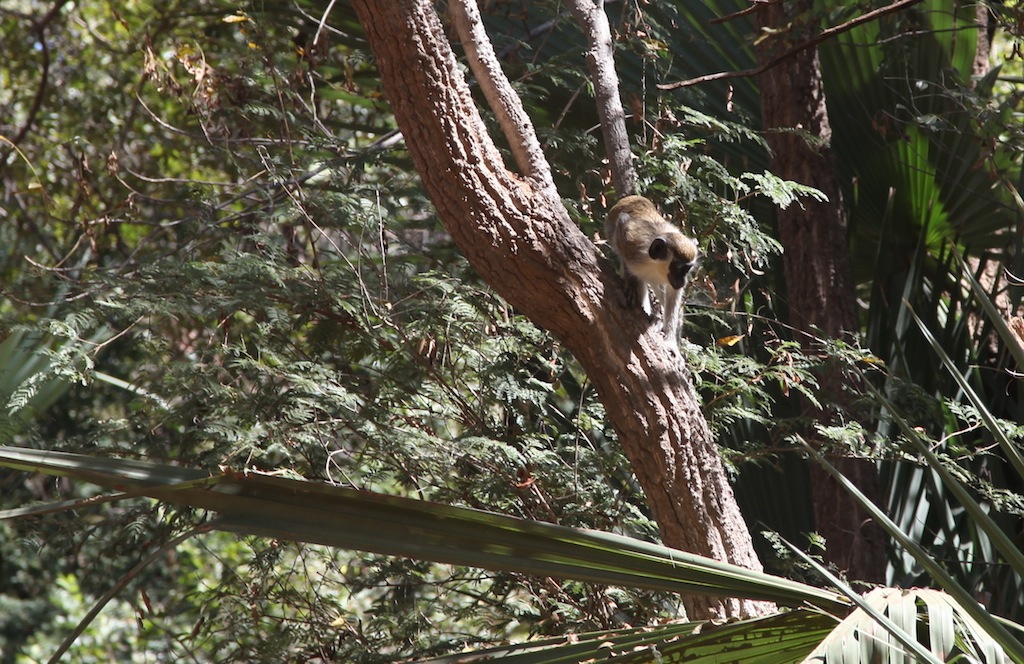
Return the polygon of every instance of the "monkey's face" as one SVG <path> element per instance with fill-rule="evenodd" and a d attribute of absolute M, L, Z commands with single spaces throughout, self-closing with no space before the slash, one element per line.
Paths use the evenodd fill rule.
<path fill-rule="evenodd" d="M 650 258 L 663 264 L 666 270 L 665 280 L 675 289 L 681 289 L 685 284 L 690 272 L 694 267 L 697 257 L 697 251 L 695 243 L 685 236 L 672 234 L 674 235 L 656 237 L 649 247 L 648 252 Z"/>
<path fill-rule="evenodd" d="M 669 284 L 675 289 L 681 289 L 686 283 L 690 272 L 694 265 L 692 261 L 685 261 L 681 259 L 672 260 L 669 266 L 668 277 Z"/>

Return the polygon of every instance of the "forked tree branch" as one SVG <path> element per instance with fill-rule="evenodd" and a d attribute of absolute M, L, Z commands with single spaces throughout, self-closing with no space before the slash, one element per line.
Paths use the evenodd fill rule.
<path fill-rule="evenodd" d="M 529 180 L 509 171 L 487 131 L 431 0 L 352 0 L 373 52 L 394 114 L 425 187 L 441 219 L 470 263 L 511 306 L 554 334 L 579 361 L 598 392 L 668 544 L 694 553 L 760 570 L 760 565 L 690 378 L 676 356 L 664 352 L 664 340 L 657 325 L 626 308 L 619 277 L 569 215 L 555 188 L 539 179 L 548 170 L 531 163 L 536 153 L 519 143 Z M 773 608 L 769 603 L 731 598 L 687 596 L 682 599 L 691 618 L 760 616 Z M 510 125 L 520 138 L 525 135 L 514 116 Z M 487 38 L 480 30 L 478 46 Z M 501 101 L 497 107 L 514 108 Z"/>

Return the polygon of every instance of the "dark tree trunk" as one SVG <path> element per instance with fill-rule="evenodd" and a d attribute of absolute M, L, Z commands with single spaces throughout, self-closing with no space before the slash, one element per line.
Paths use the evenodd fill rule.
<path fill-rule="evenodd" d="M 772 155 L 770 170 L 778 176 L 817 188 L 828 196 L 828 202 L 805 201 L 778 212 L 779 237 L 784 247 L 783 260 L 790 324 L 808 334 L 803 337 L 805 347 L 813 350 L 815 336 L 843 338 L 858 328 L 847 241 L 845 213 L 830 146 L 831 135 L 817 50 L 802 50 L 760 76 L 763 121 Z M 827 539 L 827 558 L 854 578 L 878 582 L 884 581 L 885 559 L 883 533 L 825 471 L 813 465 L 811 479 L 817 531 Z M 811 0 L 766 3 L 757 12 L 762 33 L 774 35 L 761 43 L 758 54 L 763 63 L 790 47 L 813 36 L 816 25 L 809 23 L 813 7 Z M 880 505 L 880 487 L 874 463 L 839 457 L 832 463 L 876 503 Z M 845 376 L 837 370 L 825 369 L 819 377 L 824 405 L 842 405 Z M 829 424 L 834 411 L 810 413 L 815 419 Z M 812 431 L 807 433 L 808 439 L 815 443 Z"/>

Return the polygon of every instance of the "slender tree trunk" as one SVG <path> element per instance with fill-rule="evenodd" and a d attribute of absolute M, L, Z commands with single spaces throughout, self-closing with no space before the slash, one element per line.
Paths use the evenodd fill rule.
<path fill-rule="evenodd" d="M 833 338 L 844 338 L 858 328 L 846 233 L 847 223 L 830 146 L 831 134 L 817 49 L 802 50 L 760 76 L 762 117 L 772 155 L 771 171 L 780 177 L 818 188 L 828 196 L 828 203 L 807 201 L 778 212 L 779 237 L 784 247 L 783 260 L 790 324 L 807 334 L 804 344 L 811 350 L 813 336 L 820 334 Z M 811 481 L 817 531 L 827 539 L 827 558 L 857 579 L 882 582 L 885 570 L 884 541 L 880 528 L 870 521 L 848 493 L 837 486 L 831 476 L 817 466 L 811 466 Z M 812 37 L 816 26 L 808 22 L 813 14 L 813 0 L 766 2 L 757 12 L 761 33 L 774 35 L 760 44 L 758 56 L 765 63 L 789 47 Z M 878 505 L 881 493 L 874 463 L 839 457 L 832 462 Z M 825 405 L 842 405 L 844 384 L 847 379 L 840 371 L 826 369 L 819 377 Z M 834 418 L 828 411 L 812 413 L 814 418 L 827 423 Z"/>
<path fill-rule="evenodd" d="M 375 56 L 385 89 L 417 169 L 443 222 L 471 264 L 502 297 L 540 326 L 547 328 L 572 351 L 595 385 L 669 546 L 757 570 L 761 569 L 689 377 L 679 356 L 668 352 L 658 328 L 624 307 L 622 284 L 610 262 L 602 259 L 595 246 L 570 219 L 545 169 L 531 167 L 527 178 L 509 171 L 488 135 L 430 0 L 357 0 L 353 3 Z M 767 602 L 689 596 L 683 600 L 691 618 L 759 615 L 773 609 Z M 517 162 L 535 164 L 537 155 L 524 154 Z M 521 145 L 528 151 L 534 142 L 524 135 Z"/>
<path fill-rule="evenodd" d="M 972 77 L 979 78 L 983 76 L 990 70 L 989 59 L 991 51 L 991 41 L 994 19 L 991 9 L 986 1 L 979 0 L 975 8 L 977 31 L 977 38 L 976 52 L 972 69 Z"/>

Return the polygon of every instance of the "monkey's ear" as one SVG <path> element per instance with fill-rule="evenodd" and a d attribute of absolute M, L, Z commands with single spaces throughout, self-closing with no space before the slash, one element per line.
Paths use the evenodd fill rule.
<path fill-rule="evenodd" d="M 666 240 L 662 237 L 657 237 L 651 242 L 648 252 L 651 259 L 658 260 L 666 260 L 668 256 L 668 246 Z"/>

